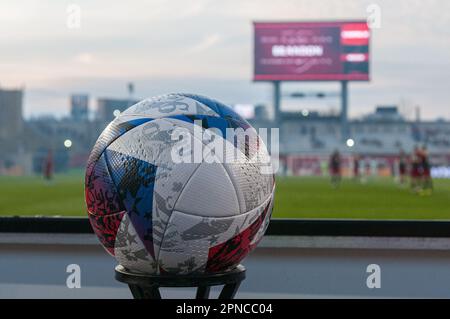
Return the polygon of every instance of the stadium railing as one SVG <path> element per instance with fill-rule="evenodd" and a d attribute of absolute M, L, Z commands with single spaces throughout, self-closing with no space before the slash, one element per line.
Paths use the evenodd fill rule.
<path fill-rule="evenodd" d="M 343 220 L 337 219 L 272 219 L 265 236 L 314 236 L 387 237 L 414 237 L 445 238 L 450 237 L 450 221 L 394 220 Z M 93 232 L 91 227 L 87 218 L 53 217 L 0 217 L 0 233 L 54 233 L 89 234 Z"/>

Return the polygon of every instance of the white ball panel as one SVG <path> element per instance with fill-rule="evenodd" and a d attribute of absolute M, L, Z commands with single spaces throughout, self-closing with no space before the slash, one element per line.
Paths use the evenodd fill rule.
<path fill-rule="evenodd" d="M 239 155 L 235 161 L 228 160 L 224 165 L 237 190 L 238 195 L 240 199 L 241 207 L 242 212 L 249 211 L 257 207 L 272 194 L 273 186 L 273 175 L 270 169 L 270 159 L 269 154 L 263 140 L 258 137 L 255 129 L 251 129 L 246 132 L 251 137 L 250 142 L 246 148 L 242 143 L 238 145 L 238 151 Z"/>
<path fill-rule="evenodd" d="M 220 217 L 237 215 L 241 212 L 238 204 L 238 199 L 233 185 L 226 171 L 221 163 L 205 163 L 204 161 L 188 181 L 175 206 L 175 210 L 193 215 L 209 217 Z"/>
<path fill-rule="evenodd" d="M 156 271 L 155 262 L 145 248 L 127 214 L 124 214 L 117 232 L 116 237 L 114 251 L 115 256 L 119 264 L 136 272 L 147 273 L 155 273 Z"/>
<path fill-rule="evenodd" d="M 237 235 L 250 226 L 263 212 L 272 197 L 270 197 L 258 207 L 247 213 L 230 217 L 225 217 L 219 218 L 195 216 L 177 211 L 173 212 L 169 221 L 167 227 L 158 257 L 158 261 L 164 269 L 177 273 L 188 273 L 187 265 L 199 272 L 203 272 L 207 262 L 209 249 L 225 242 Z M 258 232 L 258 241 L 264 232 Z M 269 211 L 265 220 L 268 222 L 270 215 Z"/>
<path fill-rule="evenodd" d="M 174 127 L 172 124 L 162 119 L 156 119 L 138 126 L 130 130 L 118 138 L 108 146 L 108 149 L 114 151 L 131 156 L 154 165 L 164 164 L 163 160 L 159 160 L 161 153 L 172 147 L 175 142 L 171 140 L 171 132 Z"/>
<path fill-rule="evenodd" d="M 199 114 L 203 115 L 220 116 L 210 108 L 195 100 L 178 94 L 169 94 L 146 99 L 132 106 L 123 112 L 124 115 L 133 114 L 141 114 L 153 118 L 159 118 L 176 115 L 185 114 Z"/>
<path fill-rule="evenodd" d="M 244 210 L 247 211 L 251 210 L 257 207 L 270 196 L 273 188 L 273 174 L 260 174 L 261 165 L 257 163 L 234 163 L 232 164 L 224 164 L 233 180 L 233 184 L 236 185 L 237 190 L 243 199 L 244 206 Z"/>
<path fill-rule="evenodd" d="M 251 242 L 250 245 L 255 245 L 261 240 L 265 233 L 270 222 L 270 221 L 272 214 L 274 203 L 274 193 L 272 193 L 272 195 L 270 197 L 271 202 L 270 205 L 267 215 L 266 215 L 264 220 L 263 223 L 259 229 L 257 233 Z M 264 204 L 263 207 L 265 207 Z"/>

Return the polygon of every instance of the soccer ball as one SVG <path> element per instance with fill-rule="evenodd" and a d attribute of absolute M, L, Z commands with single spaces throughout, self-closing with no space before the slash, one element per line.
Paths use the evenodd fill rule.
<path fill-rule="evenodd" d="M 85 195 L 90 223 L 104 248 L 117 259 L 118 263 L 132 272 L 148 274 L 181 274 L 222 272 L 233 268 L 257 245 L 267 228 L 272 212 L 275 183 L 266 146 L 251 125 L 226 105 L 206 97 L 189 94 L 170 94 L 144 100 L 125 110 L 108 125 L 98 139 L 89 157 L 85 180 Z M 245 132 L 244 143 L 238 134 L 230 140 L 225 133 L 234 131 Z"/>

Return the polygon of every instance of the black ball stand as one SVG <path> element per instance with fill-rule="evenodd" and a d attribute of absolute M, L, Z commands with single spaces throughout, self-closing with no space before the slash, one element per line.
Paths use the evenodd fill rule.
<path fill-rule="evenodd" d="M 161 299 L 161 295 L 159 289 L 161 287 L 197 287 L 196 299 L 208 299 L 211 286 L 224 285 L 218 299 L 233 299 L 241 283 L 245 278 L 245 274 L 246 270 L 244 266 L 240 265 L 229 271 L 221 273 L 194 275 L 147 275 L 129 272 L 127 269 L 120 265 L 115 267 L 115 279 L 120 282 L 128 284 L 134 299 Z"/>

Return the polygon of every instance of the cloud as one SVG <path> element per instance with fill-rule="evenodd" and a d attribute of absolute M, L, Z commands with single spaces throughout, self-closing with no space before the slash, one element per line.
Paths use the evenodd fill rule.
<path fill-rule="evenodd" d="M 220 41 L 220 36 L 217 34 L 213 34 L 207 36 L 202 39 L 202 41 L 188 49 L 188 52 L 192 53 L 196 53 L 204 51 L 208 49 L 216 44 Z"/>
<path fill-rule="evenodd" d="M 77 55 L 74 57 L 74 61 L 81 64 L 92 64 L 92 63 L 94 60 L 94 56 L 90 53 L 84 52 L 86 53 L 81 53 Z"/>

